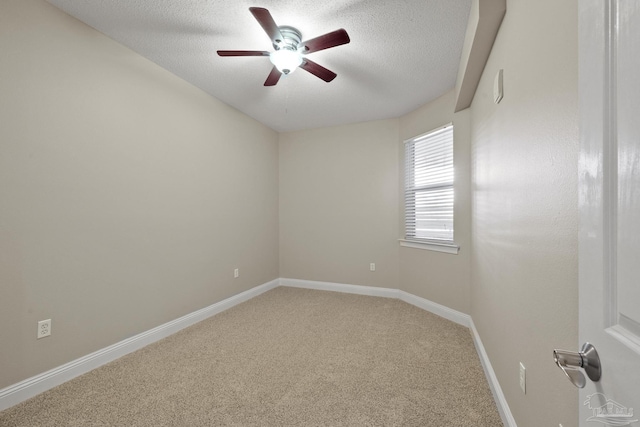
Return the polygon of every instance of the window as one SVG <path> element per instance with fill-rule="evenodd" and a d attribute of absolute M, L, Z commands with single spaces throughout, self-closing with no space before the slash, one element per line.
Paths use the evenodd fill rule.
<path fill-rule="evenodd" d="M 453 125 L 449 124 L 443 127 L 409 140 L 405 142 L 405 239 L 409 241 L 448 245 L 453 245 L 454 230 L 453 225 L 454 191 L 453 138 Z"/>

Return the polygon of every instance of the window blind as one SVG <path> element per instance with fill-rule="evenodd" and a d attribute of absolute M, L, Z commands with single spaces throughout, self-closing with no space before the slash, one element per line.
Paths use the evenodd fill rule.
<path fill-rule="evenodd" d="M 409 240 L 431 240 L 447 242 L 453 242 L 454 171 L 453 156 L 453 125 L 449 125 L 405 142 L 405 238 Z"/>

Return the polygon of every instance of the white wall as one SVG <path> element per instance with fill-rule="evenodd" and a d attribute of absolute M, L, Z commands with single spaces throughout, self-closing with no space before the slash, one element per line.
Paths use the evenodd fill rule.
<path fill-rule="evenodd" d="M 0 326 L 0 389 L 278 277 L 278 134 L 206 94 L 41 0 L 3 0 L 0 4 Z M 52 337 L 35 340 L 37 320 L 52 318 Z M 240 268 L 240 278 L 233 280 L 233 268 Z"/>

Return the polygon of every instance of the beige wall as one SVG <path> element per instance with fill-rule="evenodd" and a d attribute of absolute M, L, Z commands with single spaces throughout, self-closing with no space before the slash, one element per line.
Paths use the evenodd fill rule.
<path fill-rule="evenodd" d="M 455 170 L 454 191 L 455 195 L 454 218 L 454 240 L 461 248 L 457 255 L 420 249 L 401 247 L 399 259 L 399 279 L 400 289 L 465 313 L 470 313 L 471 212 L 470 175 L 470 112 L 466 109 L 454 115 L 455 93 L 452 91 L 438 99 L 400 118 L 400 140 L 399 145 L 400 169 L 403 169 L 403 141 L 422 134 L 448 123 L 454 123 L 454 158 Z M 399 237 L 404 236 L 404 226 L 402 213 L 399 228 Z M 403 199 L 399 210 L 403 211 Z"/>
<path fill-rule="evenodd" d="M 470 313 L 470 256 L 471 252 L 469 110 L 453 115 L 455 99 L 453 90 L 437 100 L 399 119 L 368 122 L 336 127 L 280 134 L 280 271 L 281 277 L 393 288 L 397 288 L 466 313 Z M 461 245 L 460 254 L 454 255 L 426 250 L 400 247 L 398 240 L 403 236 L 402 185 L 403 141 L 450 122 L 454 123 L 456 175 L 455 241 Z M 376 273 L 369 271 L 369 262 L 376 262 Z"/>
<path fill-rule="evenodd" d="M 577 2 L 537 1 L 509 1 L 505 18 L 471 107 L 472 116 L 473 190 L 472 316 L 519 427 L 540 426 L 577 426 L 577 393 L 554 364 L 552 357 L 553 348 L 577 349 L 577 308 L 578 278 L 577 243 L 578 219 L 577 161 L 578 157 L 577 86 Z M 492 89 L 495 72 L 504 68 L 504 98 L 498 106 L 492 102 Z M 527 394 L 520 392 L 518 379 L 519 361 L 527 367 Z"/>
<path fill-rule="evenodd" d="M 576 394 L 551 361 L 553 347 L 577 348 L 577 8 L 576 2 L 511 2 L 471 109 L 454 114 L 452 92 L 401 118 L 277 135 L 40 0 L 4 0 L 0 5 L 0 293 L 0 388 L 46 370 L 277 277 L 283 277 L 398 288 L 467 313 L 471 313 L 519 426 L 576 425 Z M 456 187 L 455 238 L 461 247 L 459 256 L 397 246 L 401 234 L 401 141 L 451 121 L 455 124 Z M 505 69 L 505 98 L 498 107 L 491 102 L 493 77 L 499 68 Z M 35 341 L 36 320 L 53 318 L 53 337 Z M 521 360 L 527 367 L 528 390 L 525 396 L 518 389 L 518 364 Z M 235 267 L 242 269 L 240 279 L 231 278 Z M 377 263 L 377 272 L 369 272 L 369 262 Z"/>
<path fill-rule="evenodd" d="M 577 4 L 556 4 L 550 1 L 508 4 L 508 11 L 471 108 L 455 114 L 453 92 L 397 120 L 396 153 L 386 151 L 394 135 L 380 130 L 392 120 L 280 135 L 280 186 L 281 277 L 287 277 L 398 288 L 472 315 L 518 426 L 577 425 L 577 393 L 554 365 L 550 352 L 556 347 L 577 348 Z M 409 248 L 397 248 L 397 286 L 392 286 L 392 275 L 382 283 L 367 271 L 367 248 L 385 247 L 392 253 L 395 238 L 402 236 L 401 181 L 402 141 L 452 121 L 455 126 L 456 182 L 455 240 L 462 246 L 459 256 Z M 365 200 L 372 207 L 365 223 L 388 224 L 394 213 L 374 201 L 393 200 L 393 195 L 381 197 L 379 175 L 398 173 L 396 233 L 380 233 L 375 237 L 359 230 L 358 201 Z M 498 68 L 505 69 L 505 99 L 497 106 L 492 102 L 493 80 Z M 361 180 L 364 161 L 377 165 L 373 186 Z M 518 378 L 519 361 L 527 367 L 527 395 L 520 392 Z M 396 166 L 382 159 L 395 158 Z M 367 151 L 359 149 L 368 142 Z"/>
<path fill-rule="evenodd" d="M 280 134 L 280 277 L 392 288 L 398 288 L 398 244 L 397 239 L 398 209 L 398 120 L 394 119 Z M 376 262 L 376 272 L 369 272 L 370 262 Z"/>
<path fill-rule="evenodd" d="M 278 134 L 207 95 L 41 0 L 3 0 L 0 4 L 0 341 L 0 388 L 59 365 L 278 277 Z M 52 337 L 35 340 L 37 320 L 52 318 Z M 233 268 L 240 267 L 240 278 L 233 280 Z"/>

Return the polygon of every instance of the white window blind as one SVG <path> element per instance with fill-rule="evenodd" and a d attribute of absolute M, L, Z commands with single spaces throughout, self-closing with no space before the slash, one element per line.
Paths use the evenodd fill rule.
<path fill-rule="evenodd" d="M 405 142 L 405 239 L 410 240 L 424 240 L 442 242 L 453 242 L 454 173 L 453 156 L 453 125 L 449 125 Z"/>

